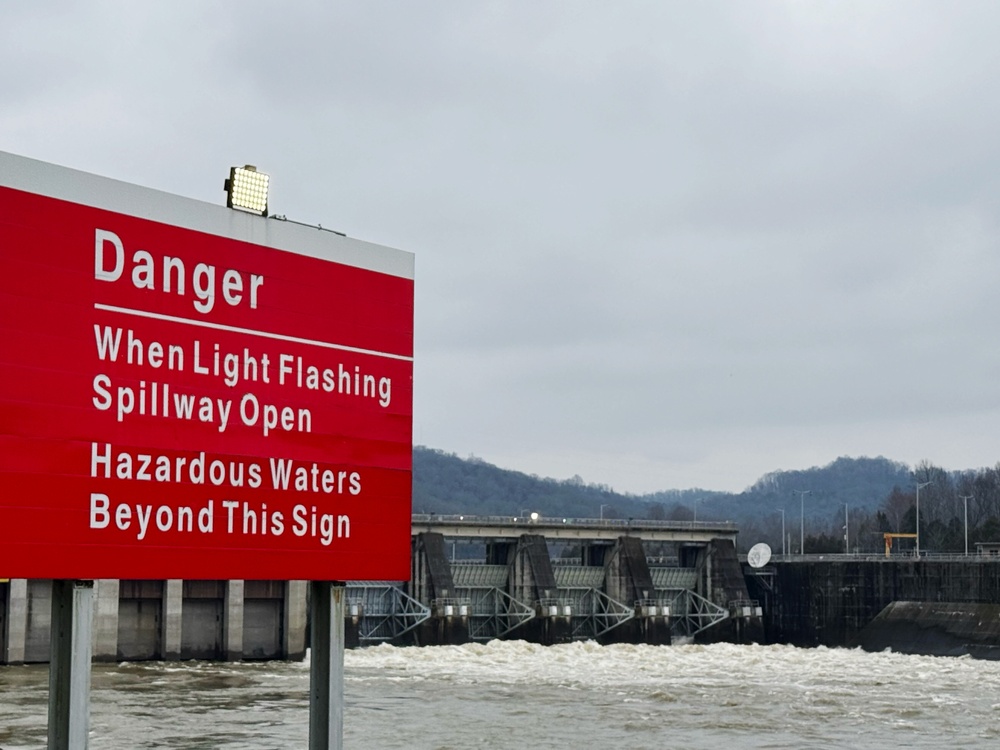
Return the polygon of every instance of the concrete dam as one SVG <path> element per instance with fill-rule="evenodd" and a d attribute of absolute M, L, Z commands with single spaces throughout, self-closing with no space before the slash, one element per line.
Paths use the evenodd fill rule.
<path fill-rule="evenodd" d="M 575 640 L 659 644 L 727 641 L 863 647 L 996 658 L 1000 645 L 1000 558 L 975 557 L 944 560 L 833 556 L 776 558 L 763 568 L 751 568 L 736 555 L 737 528 L 731 523 L 415 515 L 411 523 L 411 581 L 347 581 L 346 639 L 349 646 L 457 644 L 503 638 L 550 644 Z M 303 658 L 307 642 L 308 585 L 302 581 L 107 580 L 95 581 L 93 655 L 98 661 L 199 659 L 238 660 Z M 0 579 L 0 664 L 48 661 L 52 585 L 46 580 Z"/>
<path fill-rule="evenodd" d="M 723 640 L 733 618 L 760 619 L 748 596 L 735 552 L 736 525 L 726 522 L 668 522 L 520 517 L 414 516 L 412 520 L 412 576 L 410 581 L 347 581 L 347 644 L 356 646 L 389 642 L 399 644 L 451 644 L 507 638 L 549 643 L 591 639 L 607 642 L 667 643 L 692 639 L 712 630 Z M 96 580 L 92 653 L 97 660 L 218 659 L 299 659 L 307 645 L 307 585 L 304 581 L 118 580 Z M 0 581 L 0 663 L 27 663 L 48 661 L 52 581 L 14 579 Z"/>
<path fill-rule="evenodd" d="M 925 557 L 902 556 L 888 558 L 884 556 L 820 555 L 779 559 L 759 570 L 744 567 L 749 594 L 761 603 L 766 642 L 808 646 L 842 646 L 933 655 L 967 655 L 991 659 L 1000 658 L 1000 556 L 980 554 Z"/>

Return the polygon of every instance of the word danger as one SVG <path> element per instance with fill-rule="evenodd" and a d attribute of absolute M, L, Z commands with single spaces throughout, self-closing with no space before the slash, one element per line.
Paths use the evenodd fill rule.
<path fill-rule="evenodd" d="M 288 533 L 300 538 L 314 538 L 323 546 L 330 546 L 334 539 L 350 539 L 350 516 L 343 514 L 321 513 L 315 505 L 295 504 L 288 515 L 282 510 L 269 510 L 266 503 L 254 504 L 232 500 L 221 500 L 221 512 L 217 514 L 215 499 L 209 499 L 201 507 L 119 503 L 113 504 L 108 495 L 101 493 L 90 493 L 89 529 L 101 530 L 113 528 L 123 532 L 133 532 L 139 542 L 145 540 L 154 532 L 210 535 L 217 532 L 251 537 L 282 536 Z"/>
<path fill-rule="evenodd" d="M 157 264 L 152 254 L 146 250 L 140 249 L 132 253 L 129 271 L 132 285 L 138 289 L 146 289 L 184 296 L 189 285 L 195 297 L 192 305 L 199 313 L 207 313 L 212 310 L 217 299 L 221 299 L 231 306 L 240 306 L 246 295 L 250 309 L 257 309 L 259 291 L 264 282 L 264 276 L 256 274 L 247 274 L 246 280 L 243 273 L 234 269 L 225 270 L 218 285 L 215 266 L 204 263 L 195 264 L 189 278 L 183 258 L 162 255 L 157 277 Z M 97 228 L 95 232 L 95 279 L 108 282 L 115 282 L 122 278 L 126 269 L 126 252 L 122 240 L 114 232 Z"/>

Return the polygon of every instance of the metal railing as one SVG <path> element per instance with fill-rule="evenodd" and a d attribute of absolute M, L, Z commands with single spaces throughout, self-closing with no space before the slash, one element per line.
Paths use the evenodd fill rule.
<path fill-rule="evenodd" d="M 919 558 L 912 552 L 895 552 L 888 557 L 883 553 L 868 552 L 850 553 L 818 553 L 773 555 L 770 562 L 799 562 L 844 561 L 895 562 L 931 561 L 950 562 L 1000 563 L 1000 556 L 956 553 L 933 553 L 921 552 Z M 740 560 L 746 563 L 746 555 L 740 555 Z"/>
<path fill-rule="evenodd" d="M 737 530 L 737 524 L 732 521 L 660 521 L 645 519 L 607 519 L 540 516 L 534 519 L 529 516 L 497 515 L 486 515 L 415 513 L 411 515 L 411 523 L 415 525 L 426 524 L 448 524 L 473 526 L 490 525 L 522 525 L 526 527 L 558 525 L 562 524 L 607 529 L 705 530 Z"/>
<path fill-rule="evenodd" d="M 753 616 L 759 617 L 762 616 L 762 609 L 758 600 L 734 600 L 729 602 L 729 607 L 731 615 L 735 617 L 740 617 L 747 618 Z"/>
<path fill-rule="evenodd" d="M 431 604 L 431 613 L 439 617 L 451 617 L 453 616 L 466 617 L 470 614 L 471 602 L 469 598 L 453 598 L 442 598 L 434 599 Z"/>
<path fill-rule="evenodd" d="M 671 614 L 669 601 L 665 599 L 644 598 L 634 601 L 635 612 L 637 617 L 664 617 L 669 618 Z"/>

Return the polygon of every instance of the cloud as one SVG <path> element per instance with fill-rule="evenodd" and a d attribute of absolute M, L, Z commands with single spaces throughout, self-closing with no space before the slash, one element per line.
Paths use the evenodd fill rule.
<path fill-rule="evenodd" d="M 1000 63 L 992 33 L 1000 12 L 990 3 L 739 3 L 335 3 L 136 6 L 112 3 L 16 5 L 0 33 L 0 135 L 4 149 L 211 201 L 221 201 L 221 181 L 230 164 L 254 163 L 271 174 L 276 212 L 417 253 L 415 438 L 422 443 L 545 475 L 573 476 L 635 492 L 691 485 L 738 490 L 766 472 L 862 453 L 911 462 L 927 458 L 959 468 L 996 463 L 1000 447 L 986 417 L 997 412 L 997 213 L 1000 105 L 991 93 Z"/>

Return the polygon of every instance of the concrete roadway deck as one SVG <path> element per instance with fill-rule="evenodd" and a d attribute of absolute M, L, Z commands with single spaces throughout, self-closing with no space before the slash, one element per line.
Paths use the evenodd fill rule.
<path fill-rule="evenodd" d="M 519 516 L 493 516 L 412 514 L 412 535 L 424 532 L 436 532 L 446 537 L 471 538 L 517 538 L 525 534 L 540 534 L 548 539 L 613 541 L 622 536 L 636 536 L 649 541 L 705 543 L 717 538 L 729 538 L 735 542 L 738 532 L 737 524 L 729 521 L 657 521 L 645 520 L 558 518 Z"/>

